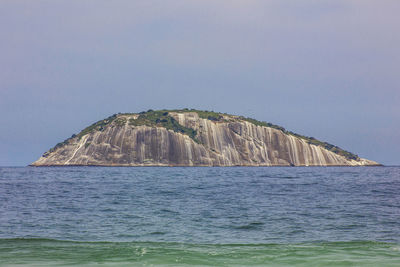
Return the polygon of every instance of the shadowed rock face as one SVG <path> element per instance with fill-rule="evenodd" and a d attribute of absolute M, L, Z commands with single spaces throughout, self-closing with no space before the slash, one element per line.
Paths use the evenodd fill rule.
<path fill-rule="evenodd" d="M 328 150 L 320 146 L 310 144 L 305 140 L 270 127 L 258 126 L 234 116 L 224 116 L 223 120 L 217 121 L 202 118 L 195 112 L 170 112 L 168 116 L 172 117 L 182 126 L 196 130 L 197 135 L 195 139 L 185 134 L 162 127 L 143 125 L 135 125 L 129 122 L 138 118 L 138 114 L 129 115 L 123 114 L 100 130 L 95 130 L 83 135 L 76 136 L 68 140 L 65 144 L 46 153 L 31 165 L 38 166 L 89 165 L 112 166 L 343 166 L 380 165 L 376 162 L 364 159 L 349 159 Z"/>

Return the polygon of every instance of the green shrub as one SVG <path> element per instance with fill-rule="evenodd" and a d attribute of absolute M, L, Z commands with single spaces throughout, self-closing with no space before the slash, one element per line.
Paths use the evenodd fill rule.
<path fill-rule="evenodd" d="M 114 122 L 116 125 L 121 127 L 125 125 L 127 121 L 126 118 L 119 118 L 115 119 L 115 122 Z"/>
<path fill-rule="evenodd" d="M 187 135 L 195 141 L 199 142 L 196 137 L 197 131 L 191 128 L 184 127 L 180 124 L 171 116 L 170 117 L 168 112 L 162 110 L 160 111 L 149 111 L 144 113 L 140 113 L 137 119 L 132 119 L 134 118 L 129 119 L 129 125 L 136 126 L 144 125 L 152 127 L 163 127 L 167 129 L 172 130 L 175 132 L 180 133 Z"/>
<path fill-rule="evenodd" d="M 105 126 L 109 125 L 112 122 L 117 118 L 117 114 L 113 114 L 113 115 L 103 120 L 101 120 L 97 122 L 82 130 L 77 136 L 79 139 L 79 140 L 85 135 L 94 131 L 99 130 L 101 131 L 104 130 Z"/>

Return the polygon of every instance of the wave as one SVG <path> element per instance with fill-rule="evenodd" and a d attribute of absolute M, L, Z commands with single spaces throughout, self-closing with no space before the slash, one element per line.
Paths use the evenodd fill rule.
<path fill-rule="evenodd" d="M 367 241 L 333 242 L 315 242 L 291 244 L 202 244 L 163 242 L 123 242 L 101 241 L 76 241 L 34 238 L 16 238 L 12 239 L 0 239 L 0 266 L 7 265 L 36 265 L 45 266 L 62 265 L 66 266 L 73 265 L 89 266 L 99 264 L 118 266 L 134 265 L 139 266 L 264 266 L 272 265 L 277 266 L 296 266 L 323 265 L 346 266 L 352 265 L 367 266 L 398 266 L 400 259 L 400 245 L 395 243 Z"/>

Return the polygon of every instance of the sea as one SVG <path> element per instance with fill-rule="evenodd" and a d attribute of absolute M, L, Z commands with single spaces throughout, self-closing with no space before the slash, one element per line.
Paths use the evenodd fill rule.
<path fill-rule="evenodd" d="M 278 266 L 400 266 L 400 167 L 0 167 L 0 266 Z"/>

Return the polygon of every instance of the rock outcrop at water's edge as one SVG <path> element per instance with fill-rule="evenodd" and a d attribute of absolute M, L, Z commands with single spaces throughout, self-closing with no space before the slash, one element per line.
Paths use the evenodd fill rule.
<path fill-rule="evenodd" d="M 355 166 L 380 165 L 376 162 L 364 159 L 330 144 L 289 132 L 278 126 L 238 116 L 209 112 L 191 110 L 155 111 L 150 111 L 137 114 L 118 114 L 93 124 L 79 133 L 52 148 L 30 166 L 65 166 L 69 165 L 100 166 Z"/>

